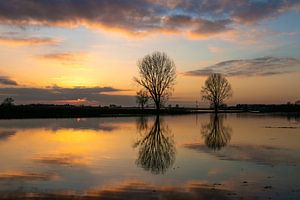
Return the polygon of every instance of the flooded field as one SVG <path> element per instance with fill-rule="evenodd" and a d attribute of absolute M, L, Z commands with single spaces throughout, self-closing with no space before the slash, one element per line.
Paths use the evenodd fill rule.
<path fill-rule="evenodd" d="M 34 199 L 38 198 L 69 199 L 209 199 L 300 199 L 300 117 L 294 117 L 256 114 L 237 114 L 217 115 L 204 114 L 196 115 L 107 118 L 0 120 L 0 199 Z"/>

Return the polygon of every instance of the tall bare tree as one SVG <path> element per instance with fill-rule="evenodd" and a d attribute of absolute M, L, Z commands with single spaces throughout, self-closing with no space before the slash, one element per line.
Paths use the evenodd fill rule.
<path fill-rule="evenodd" d="M 144 107 L 147 103 L 149 99 L 149 97 L 148 92 L 144 90 L 141 90 L 137 92 L 136 98 L 136 102 L 143 110 L 144 108 Z"/>
<path fill-rule="evenodd" d="M 138 64 L 140 78 L 134 77 L 134 79 L 140 86 L 144 87 L 144 89 L 148 91 L 152 100 L 154 101 L 157 111 L 159 111 L 161 106 L 166 99 L 170 96 L 174 86 L 176 78 L 176 68 L 174 63 L 165 53 L 161 52 L 155 52 L 146 56 L 137 62 L 137 66 Z"/>
<path fill-rule="evenodd" d="M 218 112 L 220 105 L 222 105 L 226 99 L 227 99 L 232 96 L 232 91 L 230 83 L 229 83 L 225 77 L 220 74 L 211 74 L 205 82 L 204 86 L 202 87 L 201 94 L 203 100 L 205 100 L 209 101 L 214 108 L 216 114 Z"/>

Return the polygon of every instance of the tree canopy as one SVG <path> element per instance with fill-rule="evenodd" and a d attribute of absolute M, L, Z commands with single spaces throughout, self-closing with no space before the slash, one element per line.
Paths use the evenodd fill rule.
<path fill-rule="evenodd" d="M 148 92 L 146 90 L 142 90 L 142 89 L 135 94 L 137 94 L 136 97 L 136 102 L 143 110 L 144 108 L 144 106 L 147 105 L 149 98 Z"/>
<path fill-rule="evenodd" d="M 230 83 L 227 80 L 223 75 L 219 74 L 211 74 L 205 82 L 204 86 L 202 87 L 201 94 L 203 100 L 209 101 L 214 108 L 215 112 L 218 112 L 219 107 L 223 104 L 225 100 L 232 96 L 232 91 Z"/>
<path fill-rule="evenodd" d="M 136 77 L 133 79 L 149 93 L 151 98 L 154 102 L 157 110 L 159 110 L 162 104 L 167 100 L 171 93 L 175 84 L 176 76 L 176 68 L 173 60 L 168 57 L 166 53 L 160 52 L 155 52 L 146 56 L 138 61 L 139 74 L 139 78 Z"/>

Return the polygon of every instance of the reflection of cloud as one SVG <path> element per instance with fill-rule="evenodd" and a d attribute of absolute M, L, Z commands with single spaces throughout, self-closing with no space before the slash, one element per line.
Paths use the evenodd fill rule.
<path fill-rule="evenodd" d="M 15 171 L 13 172 L 0 172 L 0 181 L 6 180 L 15 181 L 45 181 L 54 180 L 58 178 L 58 176 L 54 174 L 48 173 L 36 173 L 21 171 Z"/>
<path fill-rule="evenodd" d="M 119 185 L 115 185 L 109 188 L 103 188 L 105 189 L 87 191 L 87 197 L 90 196 L 98 197 L 101 199 L 108 199 L 113 196 L 114 199 L 197 199 L 201 200 L 212 199 L 228 199 L 228 195 L 229 191 L 217 188 L 213 185 L 205 184 L 201 182 L 191 182 L 184 185 L 180 187 L 172 186 L 160 186 L 162 187 L 147 184 L 143 182 L 126 182 Z"/>
<path fill-rule="evenodd" d="M 211 154 L 217 157 L 222 160 L 239 161 L 246 161 L 269 165 L 284 164 L 292 165 L 296 164 L 300 164 L 300 160 L 298 154 L 288 149 L 274 147 L 270 146 L 242 145 L 230 145 L 223 149 L 219 151 L 215 152 L 210 151 L 205 145 L 198 143 L 193 143 L 189 144 L 185 144 L 183 147 Z"/>
<path fill-rule="evenodd" d="M 78 119 L 62 119 L 58 120 L 52 119 L 40 119 L 30 120 L 30 122 L 27 120 L 0 120 L 0 127 L 3 128 L 11 129 L 12 127 L 15 129 L 28 129 L 41 128 L 53 131 L 57 131 L 63 129 L 86 130 L 91 130 L 109 132 L 113 131 L 120 128 L 122 126 L 116 122 L 111 122 L 111 118 L 91 118 L 83 119 L 85 118 L 80 118 Z"/>
<path fill-rule="evenodd" d="M 0 140 L 5 140 L 12 136 L 16 134 L 16 131 L 12 130 L 8 130 L 6 131 L 1 131 L 0 134 Z"/>
<path fill-rule="evenodd" d="M 19 84 L 17 82 L 13 80 L 6 76 L 0 76 L 0 85 L 7 85 L 12 86 L 16 86 Z"/>
<path fill-rule="evenodd" d="M 140 166 L 146 170 L 151 172 L 155 174 L 165 173 L 167 169 L 173 165 L 175 158 L 175 148 L 173 138 L 168 135 L 170 135 L 170 131 L 160 119 L 158 115 L 152 127 L 148 132 L 147 129 L 145 135 L 141 139 L 136 142 L 135 146 L 139 147 L 139 152 L 138 157 L 136 161 L 137 165 Z"/>
<path fill-rule="evenodd" d="M 89 160 L 84 157 L 78 156 L 79 155 L 67 154 L 57 154 L 59 155 L 54 155 L 40 156 L 34 157 L 33 160 L 37 162 L 45 164 L 58 165 L 66 165 L 77 166 L 87 165 L 89 162 Z"/>
<path fill-rule="evenodd" d="M 215 176 L 220 174 L 223 173 L 223 169 L 221 168 L 213 168 L 209 170 L 208 173 L 209 176 Z"/>
<path fill-rule="evenodd" d="M 238 25 L 243 24 L 252 24 L 268 18 L 274 17 L 293 9 L 298 9 L 299 2 L 292 0 L 264 1 L 196 1 L 180 0 L 176 1 L 170 0 L 158 0 L 154 1 L 144 0 L 132 0 L 114 1 L 106 0 L 98 1 L 88 0 L 82 1 L 54 0 L 50 2 L 43 0 L 38 1 L 30 0 L 25 1 L 19 0 L 12 1 L 0 1 L 0 24 L 27 25 L 39 25 L 69 27 L 73 27 L 84 26 L 92 28 L 97 28 L 115 31 L 124 32 L 128 34 L 143 34 L 159 32 L 166 33 L 185 33 L 202 37 L 218 34 Z"/>
<path fill-rule="evenodd" d="M 108 105 L 112 103 L 122 105 L 134 105 L 134 97 L 125 95 L 110 95 L 109 93 L 122 91 L 122 90 L 110 87 L 83 87 L 65 88 L 54 86 L 56 87 L 41 88 L 19 87 L 12 87 L 0 88 L 0 99 L 9 96 L 15 99 L 16 103 L 43 103 L 66 104 L 70 103 L 73 104 L 80 104 L 84 103 L 91 104 L 101 104 Z M 86 100 L 83 103 L 82 100 Z"/>
<path fill-rule="evenodd" d="M 214 65 L 209 66 L 202 69 L 186 72 L 186 75 L 197 76 L 206 76 L 212 73 L 219 73 L 223 74 L 227 76 L 255 76 L 253 75 L 265 76 L 286 73 L 293 72 L 299 70 L 300 64 L 300 59 L 290 58 L 268 57 L 263 57 L 261 58 L 250 59 L 238 60 L 231 60 L 218 63 Z"/>
<path fill-rule="evenodd" d="M 47 45 L 55 45 L 59 43 L 60 41 L 56 39 L 47 37 L 30 37 L 12 36 L 0 36 L 0 45 L 17 46 L 28 46 Z"/>
<path fill-rule="evenodd" d="M 80 199 L 84 200 L 109 199 L 188 199 L 196 199 L 200 200 L 215 199 L 221 200 L 226 199 L 230 199 L 228 195 L 232 193 L 230 190 L 220 189 L 213 185 L 204 184 L 200 182 L 192 182 L 182 186 L 158 186 L 152 185 L 142 182 L 137 182 L 129 181 L 122 183 L 116 184 L 109 187 L 102 188 L 98 189 L 91 189 L 85 192 L 82 196 L 74 191 L 68 191 L 56 193 L 46 193 L 30 192 L 31 196 L 37 197 L 39 199 Z M 11 200 L 14 197 L 18 197 L 20 199 L 29 195 L 28 193 L 24 192 L 18 192 L 18 194 L 10 194 Z"/>

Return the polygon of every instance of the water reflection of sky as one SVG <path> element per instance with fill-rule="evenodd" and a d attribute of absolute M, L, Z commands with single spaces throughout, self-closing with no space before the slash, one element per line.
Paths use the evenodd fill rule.
<path fill-rule="evenodd" d="M 283 199 L 287 197 L 296 198 L 300 196 L 299 172 L 300 156 L 299 134 L 300 126 L 298 118 L 278 116 L 232 114 L 219 116 L 201 115 L 171 116 L 138 118 L 134 117 L 122 118 L 60 119 L 8 120 L 0 120 L 0 156 L 2 160 L 0 167 L 0 195 L 28 195 L 28 193 L 46 197 L 54 192 L 60 199 L 70 195 L 80 195 L 84 197 L 107 197 L 115 193 L 116 198 L 140 195 L 151 197 L 171 198 L 185 196 L 186 198 L 195 197 L 204 199 L 212 197 L 220 199 L 235 197 L 253 197 Z"/>

